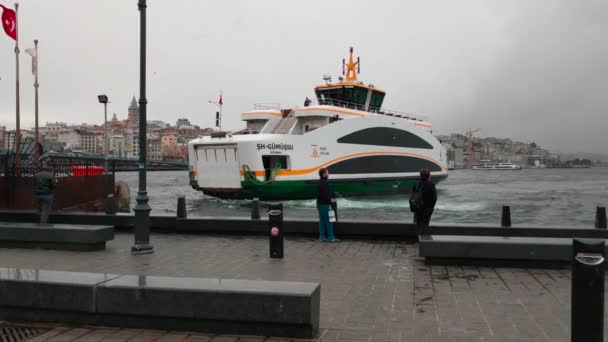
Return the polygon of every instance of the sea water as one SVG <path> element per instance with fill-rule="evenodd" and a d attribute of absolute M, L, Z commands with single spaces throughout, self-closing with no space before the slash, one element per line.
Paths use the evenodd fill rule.
<path fill-rule="evenodd" d="M 511 206 L 512 224 L 525 226 L 530 224 L 593 227 L 594 223 L 596 206 L 608 206 L 608 168 L 590 168 L 586 169 L 534 169 L 512 170 L 450 170 L 448 178 L 437 185 L 438 200 L 431 222 L 456 223 L 476 223 L 499 224 L 502 205 Z M 186 195 L 189 217 L 202 216 L 231 216 L 250 217 L 251 200 L 223 200 L 207 196 L 190 188 L 187 171 L 156 171 L 148 173 L 147 190 L 153 215 L 175 214 L 178 195 Z M 408 195 L 394 195 L 348 198 L 338 198 L 339 218 L 370 220 L 401 220 L 411 222 L 413 218 L 408 205 Z M 317 218 L 315 200 L 284 201 L 284 217 L 289 218 Z M 131 199 L 134 206 L 138 185 L 136 172 L 117 173 L 116 180 L 126 181 L 131 191 Z M 264 202 L 260 213 L 264 216 Z"/>

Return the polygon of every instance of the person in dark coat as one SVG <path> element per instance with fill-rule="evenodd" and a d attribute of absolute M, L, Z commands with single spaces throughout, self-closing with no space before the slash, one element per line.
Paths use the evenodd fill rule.
<path fill-rule="evenodd" d="M 319 176 L 320 178 L 317 185 L 317 207 L 319 214 L 319 241 L 325 241 L 336 242 L 338 241 L 334 235 L 333 226 L 329 219 L 329 212 L 331 205 L 331 194 L 328 179 L 329 173 L 326 168 L 321 168 L 319 171 Z"/>
<path fill-rule="evenodd" d="M 52 172 L 52 168 L 48 165 L 44 165 L 39 173 L 35 176 L 34 185 L 35 198 L 38 200 L 40 215 L 40 224 L 47 224 L 49 214 L 52 209 L 53 198 L 57 183 L 56 179 Z"/>
<path fill-rule="evenodd" d="M 419 234 L 427 234 L 430 221 L 437 199 L 437 195 L 435 186 L 431 179 L 431 175 L 428 169 L 420 169 L 420 178 L 411 190 L 414 191 L 422 191 L 422 208 L 414 212 L 414 222 L 417 225 Z"/>

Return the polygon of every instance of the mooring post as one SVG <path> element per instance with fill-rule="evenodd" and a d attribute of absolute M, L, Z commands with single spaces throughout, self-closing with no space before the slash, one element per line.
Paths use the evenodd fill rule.
<path fill-rule="evenodd" d="M 111 195 L 107 195 L 105 202 L 105 214 L 110 215 L 115 215 L 116 213 L 116 211 L 115 198 L 113 194 L 109 194 Z"/>
<path fill-rule="evenodd" d="M 260 219 L 259 202 L 259 198 L 254 198 L 252 204 L 251 219 L 254 220 L 258 220 Z"/>
<path fill-rule="evenodd" d="M 604 207 L 598 206 L 596 207 L 595 228 L 599 228 L 606 229 L 607 227 L 607 221 L 606 208 Z"/>
<path fill-rule="evenodd" d="M 573 239 L 573 253 L 571 287 L 571 342 L 599 342 L 603 341 L 604 320 L 604 291 L 605 255 L 604 257 L 605 245 L 604 240 L 592 239 Z"/>
<path fill-rule="evenodd" d="M 511 227 L 511 220 L 510 207 L 508 206 L 504 206 L 503 204 L 502 209 L 501 226 L 504 227 Z"/>
<path fill-rule="evenodd" d="M 180 195 L 179 197 L 178 195 L 177 210 L 177 218 L 185 219 L 187 218 L 186 201 L 185 195 Z"/>
<path fill-rule="evenodd" d="M 283 258 L 284 254 L 283 227 L 283 207 L 282 203 L 277 203 L 273 204 L 270 204 L 268 213 L 269 217 L 268 223 L 269 225 L 269 236 L 270 258 Z"/>

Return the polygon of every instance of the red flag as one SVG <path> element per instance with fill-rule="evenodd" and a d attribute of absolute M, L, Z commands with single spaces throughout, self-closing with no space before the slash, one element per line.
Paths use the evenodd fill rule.
<path fill-rule="evenodd" d="M 0 7 L 3 9 L 1 19 L 3 28 L 6 34 L 14 40 L 18 39 L 17 38 L 17 22 L 16 15 L 15 11 L 0 4 Z"/>
<path fill-rule="evenodd" d="M 223 104 L 222 94 L 220 94 L 219 102 L 218 102 L 221 107 Z"/>

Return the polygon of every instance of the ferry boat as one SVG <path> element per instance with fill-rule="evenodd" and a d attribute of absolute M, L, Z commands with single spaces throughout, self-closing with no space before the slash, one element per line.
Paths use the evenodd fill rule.
<path fill-rule="evenodd" d="M 486 163 L 478 165 L 473 166 L 474 171 L 475 170 L 522 170 L 521 166 L 518 165 L 513 163 L 507 162 L 503 163 Z"/>
<path fill-rule="evenodd" d="M 360 58 L 354 59 L 351 47 L 348 62 L 343 59 L 343 77 L 333 83 L 330 76 L 324 76 L 325 83 L 315 87 L 316 103 L 306 98 L 304 105 L 292 108 L 281 108 L 276 105 L 256 105 L 253 110 L 242 113 L 241 118 L 246 124 L 246 129 L 232 133 L 220 132 L 188 142 L 190 185 L 208 195 L 221 198 L 273 200 L 306 199 L 315 198 L 318 169 L 325 168 L 329 169 L 331 190 L 339 196 L 345 197 L 409 192 L 419 177 L 419 169 L 428 168 L 435 183 L 446 178 L 448 174 L 446 149 L 431 133 L 432 125 L 421 116 L 383 109 L 382 105 L 386 92 L 370 84 L 365 84 L 357 79 L 360 69 Z"/>

